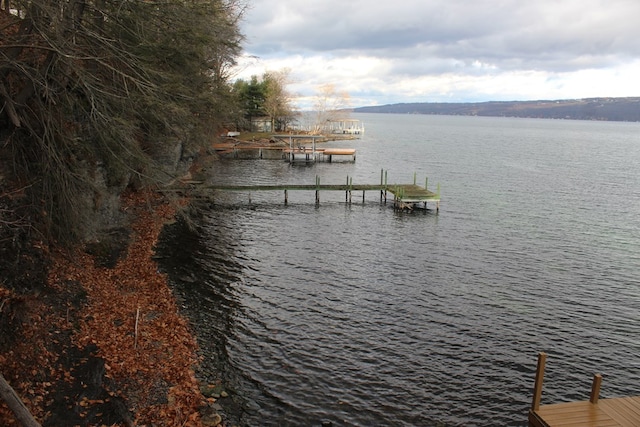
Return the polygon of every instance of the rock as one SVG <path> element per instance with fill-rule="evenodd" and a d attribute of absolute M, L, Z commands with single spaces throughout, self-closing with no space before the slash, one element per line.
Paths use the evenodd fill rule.
<path fill-rule="evenodd" d="M 222 423 L 222 418 L 220 414 L 218 414 L 215 407 L 211 405 L 207 405 L 200 408 L 201 421 L 204 426 L 216 426 Z"/>
<path fill-rule="evenodd" d="M 222 423 L 222 418 L 219 414 L 215 413 L 211 414 L 207 414 L 201 417 L 201 421 L 204 426 L 209 426 L 214 427 Z"/>
<path fill-rule="evenodd" d="M 213 385 L 209 384 L 211 385 L 201 386 L 200 388 L 200 392 L 204 395 L 202 396 L 208 397 L 219 398 L 222 390 L 222 387 L 219 385 Z"/>
<path fill-rule="evenodd" d="M 229 394 L 225 391 L 224 390 L 220 392 L 220 396 L 221 398 L 225 398 L 229 396 Z"/>
<path fill-rule="evenodd" d="M 257 412 L 261 410 L 261 406 L 256 402 L 253 400 L 249 400 L 251 399 L 247 400 L 245 405 L 247 410 L 251 412 Z"/>

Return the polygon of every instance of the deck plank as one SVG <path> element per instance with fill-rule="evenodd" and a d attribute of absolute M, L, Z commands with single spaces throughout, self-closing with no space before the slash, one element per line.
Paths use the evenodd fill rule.
<path fill-rule="evenodd" d="M 541 425 L 553 427 L 640 427 L 640 396 L 636 397 L 630 397 L 606 399 L 601 399 L 595 404 L 585 401 L 544 405 L 534 412 L 535 416 L 541 421 Z"/>
<path fill-rule="evenodd" d="M 605 399 L 600 401 L 599 403 L 604 411 L 608 413 L 611 417 L 619 423 L 618 425 L 625 427 L 635 427 L 640 426 L 640 396 L 629 397 L 614 399 Z"/>

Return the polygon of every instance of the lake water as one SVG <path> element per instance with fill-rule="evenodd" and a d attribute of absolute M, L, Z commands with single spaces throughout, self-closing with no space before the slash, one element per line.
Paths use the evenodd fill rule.
<path fill-rule="evenodd" d="M 524 119 L 376 114 L 356 114 L 367 128 L 360 140 L 331 142 L 328 146 L 357 148 L 357 161 L 303 165 L 274 160 L 221 160 L 212 171 L 212 183 L 229 184 L 314 183 L 317 175 L 325 183 L 379 183 L 383 168 L 390 183 L 428 182 L 431 190 L 440 182 L 442 197 L 440 211 L 397 212 L 381 202 L 379 193 L 353 194 L 353 204 L 347 204 L 343 193 L 321 192 L 318 207 L 313 192 L 290 192 L 287 206 L 282 193 L 222 194 L 195 215 L 196 232 L 179 223 L 165 229 L 158 250 L 161 266 L 168 274 L 186 314 L 191 318 L 204 355 L 202 375 L 211 381 L 222 379 L 232 396 L 218 400 L 229 421 L 238 425 L 317 426 L 329 421 L 335 426 L 525 426 L 532 394 L 537 352 L 549 353 L 542 404 L 588 399 L 593 373 L 603 373 L 602 397 L 640 395 L 640 124 Z"/>

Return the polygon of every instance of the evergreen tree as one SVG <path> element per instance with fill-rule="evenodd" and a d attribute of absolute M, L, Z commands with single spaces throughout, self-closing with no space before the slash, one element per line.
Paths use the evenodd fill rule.
<path fill-rule="evenodd" d="M 264 73 L 261 79 L 254 75 L 249 82 L 240 79 L 236 81 L 234 88 L 236 96 L 239 100 L 239 104 L 243 112 L 244 118 L 249 125 L 244 127 L 250 130 L 252 120 L 257 117 L 264 116 L 268 117 L 271 122 L 271 131 L 284 131 L 292 120 L 296 114 L 292 105 L 292 98 L 287 89 L 289 70 L 276 71 L 272 71 Z"/>

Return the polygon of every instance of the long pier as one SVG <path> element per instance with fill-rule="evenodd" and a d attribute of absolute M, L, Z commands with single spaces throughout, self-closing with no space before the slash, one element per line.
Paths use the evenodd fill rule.
<path fill-rule="evenodd" d="M 284 191 L 284 203 L 288 205 L 288 191 L 315 191 L 315 203 L 320 204 L 320 191 L 345 191 L 345 202 L 352 203 L 352 192 L 362 192 L 362 200 L 364 204 L 366 191 L 380 191 L 380 201 L 386 203 L 388 194 L 392 194 L 394 208 L 404 210 L 411 210 L 422 205 L 426 210 L 428 202 L 435 203 L 438 213 L 440 205 L 440 187 L 438 183 L 436 193 L 427 189 L 428 180 L 426 178 L 424 187 L 416 185 L 414 173 L 414 184 L 387 184 L 386 173 L 382 170 L 380 184 L 354 184 L 352 178 L 348 177 L 345 184 L 321 184 L 320 179 L 317 175 L 315 184 L 283 184 L 261 185 L 211 185 L 204 188 L 220 191 L 250 192 L 265 191 Z"/>
<path fill-rule="evenodd" d="M 619 398 L 599 399 L 602 377 L 599 373 L 594 375 L 590 397 L 588 401 L 571 402 L 545 405 L 541 405 L 542 386 L 547 353 L 539 353 L 532 405 L 529 411 L 528 422 L 528 427 L 581 427 L 585 426 L 596 427 L 635 427 L 640 426 L 640 396 Z"/>

